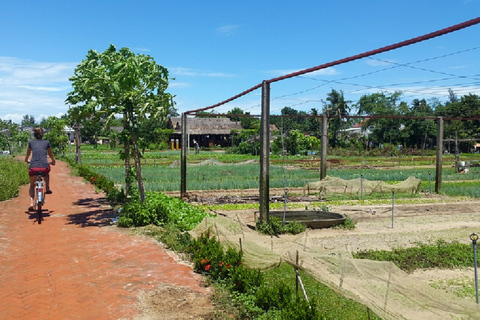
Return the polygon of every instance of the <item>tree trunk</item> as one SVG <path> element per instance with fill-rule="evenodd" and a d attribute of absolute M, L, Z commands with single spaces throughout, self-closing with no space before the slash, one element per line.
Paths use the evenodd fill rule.
<path fill-rule="evenodd" d="M 128 197 L 130 189 L 131 182 L 130 175 L 130 144 L 127 137 L 125 137 L 125 132 L 123 132 L 123 141 L 125 157 L 125 195 Z M 129 127 L 127 117 L 127 116 L 124 112 L 123 117 L 124 131 L 128 132 L 129 131 Z"/>
<path fill-rule="evenodd" d="M 76 152 L 75 161 L 76 163 L 81 164 L 81 140 L 80 129 L 80 125 L 78 124 L 76 124 L 75 129 L 75 134 Z"/>
<path fill-rule="evenodd" d="M 138 186 L 141 202 L 144 202 L 145 198 L 145 189 L 141 170 L 141 166 L 140 155 L 138 147 L 137 138 L 136 134 L 132 131 L 132 144 L 134 160 L 137 178 Z"/>

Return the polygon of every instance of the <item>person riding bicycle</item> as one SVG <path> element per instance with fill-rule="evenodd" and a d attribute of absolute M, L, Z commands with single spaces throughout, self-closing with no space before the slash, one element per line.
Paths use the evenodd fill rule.
<path fill-rule="evenodd" d="M 30 203 L 29 211 L 33 211 L 36 174 L 38 172 L 44 173 L 44 178 L 46 186 L 46 193 L 51 195 L 49 174 L 50 170 L 50 164 L 48 161 L 47 154 L 49 158 L 50 157 L 52 165 L 55 165 L 55 159 L 52 152 L 50 144 L 48 140 L 43 140 L 43 128 L 36 128 L 34 131 L 34 135 L 35 139 L 30 141 L 28 145 L 27 153 L 25 158 L 25 162 L 30 163 L 29 170 L 30 184 L 30 188 L 29 193 L 31 198 Z M 32 154 L 31 160 L 29 161 L 30 154 Z"/>

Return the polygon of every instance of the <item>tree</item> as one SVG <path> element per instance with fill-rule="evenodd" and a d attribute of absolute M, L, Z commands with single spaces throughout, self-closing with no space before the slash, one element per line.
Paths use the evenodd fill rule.
<path fill-rule="evenodd" d="M 324 114 L 330 117 L 335 117 L 329 119 L 329 144 L 333 147 L 338 146 L 341 139 L 340 134 L 342 129 L 344 129 L 344 119 L 341 118 L 349 115 L 350 109 L 349 103 L 351 103 L 351 101 L 345 99 L 343 91 L 337 91 L 333 89 L 327 96 L 326 101 L 324 104 Z"/>
<path fill-rule="evenodd" d="M 86 57 L 76 68 L 73 76 L 69 79 L 72 83 L 73 91 L 68 94 L 66 102 L 85 110 L 85 115 L 90 113 L 97 119 L 101 116 L 106 119 L 106 124 L 118 114 L 122 115 L 123 129 L 120 139 L 124 146 L 122 156 L 125 161 L 126 191 L 128 194 L 132 178 L 130 167 L 130 153 L 134 158 L 136 176 L 141 202 L 145 200 L 145 190 L 142 176 L 140 159 L 141 155 L 138 143 L 139 123 L 147 118 L 155 118 L 162 122 L 174 105 L 172 95 L 166 92 L 169 84 L 169 77 L 168 70 L 155 62 L 153 58 L 147 55 L 135 54 L 128 48 L 122 48 L 117 51 L 115 45 L 111 45 L 103 54 L 93 50 L 89 50 Z"/>
<path fill-rule="evenodd" d="M 54 116 L 51 116 L 44 120 L 44 128 L 47 129 L 44 138 L 49 141 L 53 149 L 64 153 L 66 144 L 68 140 L 68 137 L 65 131 L 65 126 L 67 125 L 67 121 L 63 119 L 60 119 Z"/>
<path fill-rule="evenodd" d="M 22 120 L 21 123 L 22 126 L 29 126 L 33 127 L 36 124 L 35 119 L 33 115 L 24 115 Z"/>
<path fill-rule="evenodd" d="M 362 96 L 357 104 L 358 113 L 359 115 L 382 116 L 399 116 L 404 114 L 408 108 L 406 104 L 400 101 L 401 92 L 396 92 L 392 94 L 381 92 Z M 402 119 L 390 118 L 372 118 L 364 122 L 364 127 L 374 127 L 373 131 L 369 138 L 371 140 L 381 143 L 387 142 L 394 143 L 401 141 L 401 136 L 404 126 Z"/>

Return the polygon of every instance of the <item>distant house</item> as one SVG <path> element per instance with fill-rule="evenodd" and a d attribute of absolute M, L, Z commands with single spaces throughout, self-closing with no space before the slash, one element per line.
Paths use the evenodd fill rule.
<path fill-rule="evenodd" d="M 230 137 L 232 130 L 242 130 L 241 123 L 232 121 L 228 118 L 187 118 L 187 131 L 189 146 L 192 147 L 194 140 L 198 142 L 200 147 L 207 147 L 220 146 L 224 147 L 230 145 L 231 141 Z M 170 137 L 170 139 L 178 140 L 181 144 L 182 127 L 181 129 L 181 117 L 176 117 L 167 119 L 167 128 L 175 131 Z"/>
<path fill-rule="evenodd" d="M 355 124 L 350 128 L 345 129 L 341 130 L 337 133 L 346 134 L 348 137 L 353 138 L 358 138 L 362 136 L 363 136 L 367 138 L 372 133 L 373 127 L 370 126 L 366 128 L 363 128 L 363 126 L 368 120 L 368 119 L 360 123 L 356 124 Z"/>

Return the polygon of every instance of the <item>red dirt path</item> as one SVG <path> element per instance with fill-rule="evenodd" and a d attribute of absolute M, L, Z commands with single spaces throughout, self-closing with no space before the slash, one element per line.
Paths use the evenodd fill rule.
<path fill-rule="evenodd" d="M 114 214 L 103 205 L 103 195 L 95 193 L 93 186 L 83 182 L 81 178 L 70 176 L 68 167 L 61 161 L 52 168 L 52 194 L 47 196 L 44 208 L 44 221 L 39 226 L 33 214 L 26 212 L 29 203 L 27 186 L 21 187 L 19 197 L 0 203 L 0 319 L 133 319 L 138 313 L 136 305 L 140 293 L 153 290 L 159 285 L 167 284 L 186 287 L 200 293 L 207 293 L 207 289 L 200 286 L 201 278 L 188 267 L 178 263 L 156 242 L 146 238 L 128 236 L 109 224 Z"/>

